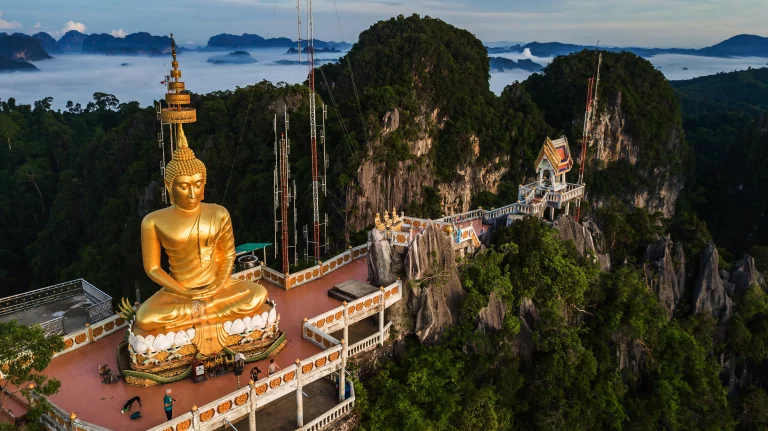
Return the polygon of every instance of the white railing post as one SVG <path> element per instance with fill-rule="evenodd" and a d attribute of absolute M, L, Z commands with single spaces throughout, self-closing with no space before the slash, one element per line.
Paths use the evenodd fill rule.
<path fill-rule="evenodd" d="M 249 383 L 250 389 L 250 396 L 249 419 L 249 431 L 256 431 L 256 408 L 257 410 L 256 398 L 255 381 L 251 379 Z"/>
<path fill-rule="evenodd" d="M 200 430 L 200 420 L 199 415 L 198 408 L 195 404 L 191 408 L 192 419 L 191 430 L 196 431 Z"/>
<path fill-rule="evenodd" d="M 386 305 L 385 302 L 385 287 L 381 285 L 380 290 L 380 297 L 379 322 L 379 340 L 382 347 L 384 343 L 384 317 Z"/>
<path fill-rule="evenodd" d="M 342 350 L 341 354 L 342 362 L 341 367 L 339 371 L 339 401 L 342 402 L 345 400 L 345 385 L 346 379 L 345 372 L 347 356 L 347 343 L 345 339 L 341 339 Z"/>
<path fill-rule="evenodd" d="M 349 339 L 348 332 L 348 305 L 347 301 L 344 301 L 343 304 L 344 308 L 343 313 L 344 322 L 343 335 L 343 340 L 347 340 Z"/>
<path fill-rule="evenodd" d="M 302 373 L 301 360 L 297 358 L 295 362 L 296 368 L 296 378 L 297 386 L 296 393 L 297 415 L 297 427 L 301 428 L 303 425 L 303 410 L 302 387 Z"/>

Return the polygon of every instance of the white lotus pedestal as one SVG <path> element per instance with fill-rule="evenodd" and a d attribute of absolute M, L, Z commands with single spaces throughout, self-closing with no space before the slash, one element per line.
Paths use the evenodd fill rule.
<path fill-rule="evenodd" d="M 253 362 L 277 354 L 286 342 L 285 334 L 279 330 L 280 315 L 276 311 L 275 302 L 268 302 L 272 307 L 269 312 L 225 322 L 223 326 L 227 336 L 223 351 L 206 356 L 199 353 L 192 341 L 196 335 L 194 328 L 176 332 L 171 331 L 161 335 L 143 337 L 133 332 L 133 320 L 129 325 L 126 340 L 119 346 L 118 355 L 121 371 L 125 377 L 126 383 L 139 386 L 147 386 L 178 381 L 192 375 L 195 364 L 203 363 L 208 370 L 218 365 L 226 366 L 235 354 L 242 353 L 245 357 L 246 362 Z"/>

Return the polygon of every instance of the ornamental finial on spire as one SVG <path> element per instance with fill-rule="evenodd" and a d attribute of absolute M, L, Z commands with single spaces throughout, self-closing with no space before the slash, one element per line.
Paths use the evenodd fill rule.
<path fill-rule="evenodd" d="M 184 82 L 179 80 L 182 75 L 177 58 L 175 39 L 174 40 L 172 32 L 170 36 L 171 41 L 172 69 L 166 78 L 165 82 L 167 87 L 167 91 L 165 97 L 168 107 L 162 109 L 162 118 L 164 123 L 178 124 L 191 123 L 196 121 L 196 110 L 190 107 L 184 106 L 190 104 L 190 94 L 186 91 Z"/>

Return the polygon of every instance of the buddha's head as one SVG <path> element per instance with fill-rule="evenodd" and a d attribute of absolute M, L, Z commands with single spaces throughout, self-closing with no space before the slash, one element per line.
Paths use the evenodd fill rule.
<path fill-rule="evenodd" d="M 204 192 L 207 175 L 206 168 L 202 161 L 196 158 L 193 151 L 189 148 L 181 124 L 177 124 L 176 140 L 177 148 L 173 153 L 172 158 L 165 168 L 165 175 L 164 182 L 172 204 L 183 210 L 189 211 L 197 208 L 204 197 Z"/>

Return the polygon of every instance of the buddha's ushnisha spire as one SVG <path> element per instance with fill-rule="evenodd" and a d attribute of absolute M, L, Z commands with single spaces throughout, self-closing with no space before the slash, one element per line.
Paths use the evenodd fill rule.
<path fill-rule="evenodd" d="M 190 94 L 186 91 L 184 82 L 179 80 L 182 76 L 177 59 L 177 55 L 175 41 L 172 33 L 171 36 L 172 69 L 167 80 L 167 90 L 165 98 L 168 107 L 162 110 L 162 118 L 164 123 L 178 124 L 191 123 L 196 122 L 196 109 L 184 105 L 190 105 Z"/>
<path fill-rule="evenodd" d="M 204 182 L 207 176 L 207 172 L 204 163 L 196 158 L 187 140 L 181 124 L 196 122 L 196 112 L 195 108 L 184 106 L 190 104 L 190 95 L 185 90 L 184 82 L 179 81 L 182 75 L 178 65 L 175 41 L 171 33 L 171 53 L 173 58 L 172 67 L 167 84 L 168 90 L 165 97 L 168 107 L 162 109 L 162 122 L 171 124 L 173 132 L 171 136 L 175 143 L 175 149 L 172 154 L 171 160 L 165 168 L 165 178 L 166 186 L 170 187 L 175 177 L 181 175 L 194 175 L 199 173 L 203 174 Z"/>

